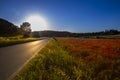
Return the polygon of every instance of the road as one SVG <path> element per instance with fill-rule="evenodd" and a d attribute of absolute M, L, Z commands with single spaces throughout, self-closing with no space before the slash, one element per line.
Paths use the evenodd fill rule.
<path fill-rule="evenodd" d="M 36 53 L 40 51 L 40 49 L 44 47 L 45 45 L 49 40 L 50 39 L 45 39 L 43 40 L 35 41 L 22 44 L 20 44 L 12 46 L 1 48 L 0 49 L 0 80 L 9 80 L 13 78 L 22 68 L 28 61 L 34 57 Z"/>

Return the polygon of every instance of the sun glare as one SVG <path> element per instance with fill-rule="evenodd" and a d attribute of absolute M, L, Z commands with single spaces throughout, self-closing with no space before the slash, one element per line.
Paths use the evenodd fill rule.
<path fill-rule="evenodd" d="M 31 25 L 32 30 L 34 31 L 47 30 L 48 30 L 49 26 L 48 28 L 48 22 L 45 20 L 46 19 L 39 15 L 31 15 L 27 17 L 26 17 L 25 21 L 30 23 Z"/>

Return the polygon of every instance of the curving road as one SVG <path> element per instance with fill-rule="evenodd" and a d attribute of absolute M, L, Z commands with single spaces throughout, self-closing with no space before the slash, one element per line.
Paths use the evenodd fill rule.
<path fill-rule="evenodd" d="M 37 52 L 41 50 L 40 49 L 44 47 L 45 45 L 49 40 L 49 38 L 47 38 L 47 39 L 36 41 L 26 43 L 12 46 L 1 48 L 0 49 L 0 80 L 8 80 L 12 79 L 21 68 L 31 59 L 32 59 Z"/>

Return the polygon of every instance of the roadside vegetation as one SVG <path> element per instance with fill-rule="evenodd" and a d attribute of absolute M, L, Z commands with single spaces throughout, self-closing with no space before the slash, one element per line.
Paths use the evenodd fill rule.
<path fill-rule="evenodd" d="M 31 60 L 20 72 L 15 78 L 15 80 L 120 80 L 120 48 L 119 43 L 120 45 L 120 40 L 98 40 L 97 42 L 97 39 L 77 39 L 73 38 L 57 39 L 54 38 L 36 55 L 36 57 Z M 98 42 L 99 42 L 98 44 L 94 44 Z"/>
<path fill-rule="evenodd" d="M 24 38 L 21 36 L 16 36 L 14 37 L 0 37 L 0 47 L 4 47 L 17 44 L 28 42 L 38 40 L 40 40 L 40 38 Z"/>
<path fill-rule="evenodd" d="M 38 38 L 33 38 L 32 35 L 31 30 L 32 32 L 31 28 L 30 23 L 26 22 L 22 22 L 24 23 L 19 27 L 8 21 L 4 19 L 0 18 L 0 47 L 3 47 L 17 44 L 22 43 L 33 41 L 37 40 L 41 40 Z"/>

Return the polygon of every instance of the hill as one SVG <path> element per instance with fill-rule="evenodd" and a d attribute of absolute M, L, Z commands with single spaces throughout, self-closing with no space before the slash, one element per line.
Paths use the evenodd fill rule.
<path fill-rule="evenodd" d="M 32 33 L 34 37 L 68 37 L 72 34 L 70 32 L 64 31 L 52 31 L 46 30 L 44 31 L 35 31 Z"/>
<path fill-rule="evenodd" d="M 42 31 L 36 31 L 32 32 L 32 35 L 35 37 L 87 37 L 85 38 L 94 37 L 98 37 L 99 38 L 101 36 L 116 35 L 120 34 L 120 31 L 113 29 L 109 29 L 111 30 L 108 30 L 97 32 L 81 33 L 74 33 L 66 31 L 48 31 L 50 30 Z"/>
<path fill-rule="evenodd" d="M 12 23 L 4 19 L 0 18 L 0 37 L 6 37 L 11 36 L 15 36 L 20 34 L 20 30 L 19 27 L 18 27 Z"/>

